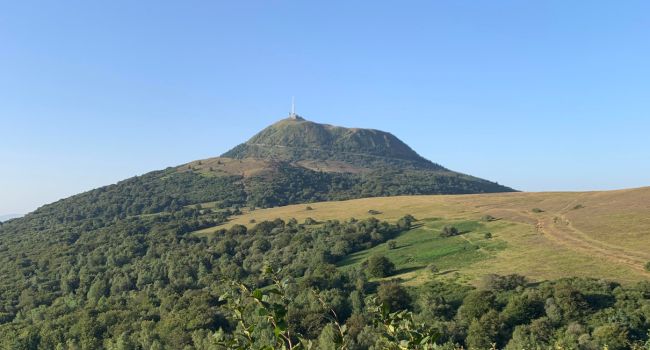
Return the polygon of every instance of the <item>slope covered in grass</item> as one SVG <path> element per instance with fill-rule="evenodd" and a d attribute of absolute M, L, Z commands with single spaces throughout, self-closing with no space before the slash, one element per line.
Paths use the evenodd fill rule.
<path fill-rule="evenodd" d="M 296 205 L 252 211 L 232 218 L 225 226 L 237 224 L 250 225 L 251 220 L 258 221 L 279 217 L 303 220 L 309 217 L 319 220 L 374 217 L 384 220 L 394 220 L 408 213 L 421 220 L 423 226 L 397 238 L 418 242 L 415 246 L 417 250 L 436 249 L 434 237 L 426 230 L 435 231 L 440 223 L 479 222 L 482 228 L 464 235 L 473 242 L 480 242 L 480 234 L 485 230 L 491 232 L 495 242 L 503 242 L 505 248 L 491 252 L 480 261 L 469 264 L 461 258 L 462 264 L 453 267 L 456 256 L 443 259 L 417 260 L 420 266 L 430 263 L 449 264 L 448 269 L 456 268 L 462 279 L 475 281 L 487 273 L 518 273 L 540 280 L 572 276 L 603 278 L 625 282 L 639 281 L 650 277 L 644 266 L 650 259 L 650 252 L 643 248 L 650 245 L 650 188 L 597 192 L 521 193 L 445 196 L 407 196 L 361 199 L 348 201 L 315 203 L 307 205 Z M 413 267 L 413 264 L 403 264 L 399 249 L 386 253 L 396 258 L 398 266 Z M 421 282 L 420 271 L 412 270 L 403 277 Z M 486 214 L 494 217 L 496 221 L 481 221 Z M 198 232 L 204 234 L 212 232 L 215 228 L 207 228 Z M 462 243 L 461 237 L 454 237 L 455 241 Z M 416 257 L 421 254 L 408 252 Z M 385 249 L 383 245 L 373 249 Z"/>

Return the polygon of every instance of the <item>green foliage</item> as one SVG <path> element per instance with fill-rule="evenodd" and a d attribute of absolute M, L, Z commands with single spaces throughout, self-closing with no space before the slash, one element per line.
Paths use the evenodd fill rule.
<path fill-rule="evenodd" d="M 648 261 L 645 265 L 645 267 L 644 265 L 646 271 L 650 271 L 650 261 Z"/>
<path fill-rule="evenodd" d="M 409 230 L 411 229 L 414 222 L 417 221 L 416 218 L 409 214 L 408 214 L 401 218 L 397 221 L 397 226 L 401 229 L 405 230 Z"/>
<path fill-rule="evenodd" d="M 526 277 L 516 274 L 504 275 L 488 274 L 483 276 L 481 280 L 482 285 L 485 289 L 503 291 L 513 290 L 518 287 L 525 286 L 527 283 Z"/>
<path fill-rule="evenodd" d="M 460 234 L 458 229 L 456 227 L 450 226 L 444 226 L 441 231 L 440 234 L 441 237 L 450 237 L 455 236 Z"/>
<path fill-rule="evenodd" d="M 496 297 L 493 291 L 474 291 L 468 294 L 464 299 L 461 307 L 458 312 L 458 316 L 467 322 L 471 322 L 480 318 L 491 310 L 494 310 L 497 306 Z"/>
<path fill-rule="evenodd" d="M 504 326 L 500 319 L 499 314 L 494 310 L 490 310 L 479 318 L 476 318 L 472 320 L 468 329 L 466 341 L 468 348 L 473 349 L 491 349 L 496 348 L 499 341 L 499 336 Z"/>
<path fill-rule="evenodd" d="M 410 308 L 411 298 L 405 288 L 397 281 L 388 281 L 386 282 L 382 282 L 377 289 L 377 296 L 379 301 L 392 312 Z"/>
<path fill-rule="evenodd" d="M 395 265 L 387 258 L 383 256 L 379 255 L 372 255 L 367 261 L 366 265 L 367 271 L 371 277 L 383 278 L 389 276 L 393 274 L 395 270 Z"/>
<path fill-rule="evenodd" d="M 389 240 L 388 242 L 387 240 L 387 245 L 388 249 L 396 249 L 397 247 L 397 241 L 395 240 Z"/>
<path fill-rule="evenodd" d="M 534 213 L 541 213 L 545 211 L 539 208 L 533 208 L 531 211 Z"/>
<path fill-rule="evenodd" d="M 196 237 L 190 234 L 207 223 L 211 225 L 222 219 L 214 213 L 197 214 L 197 208 L 186 208 L 174 214 L 129 217 L 86 231 L 76 228 L 77 223 L 47 228 L 46 234 L 39 230 L 21 232 L 9 231 L 17 227 L 9 221 L 0 231 L 0 274 L 4 283 L 0 286 L 0 348 L 55 348 L 59 347 L 96 349 L 121 347 L 182 349 L 187 347 L 214 348 L 214 332 L 220 327 L 227 335 L 236 325 L 225 319 L 226 310 L 218 297 L 230 288 L 223 280 L 235 280 L 239 283 L 263 289 L 271 281 L 260 271 L 263 266 L 282 266 L 281 278 L 299 279 L 303 290 L 316 289 L 324 294 L 320 296 L 346 319 L 351 312 L 344 294 L 353 291 L 357 278 L 342 274 L 332 264 L 348 254 L 380 244 L 403 231 L 399 226 L 373 219 L 344 222 L 331 221 L 316 225 L 302 225 L 293 220 L 277 220 L 260 222 L 250 230 L 236 226 L 229 230 L 220 230 L 212 237 Z M 287 316 L 300 321 L 294 327 L 311 337 L 320 333 L 323 326 L 321 306 L 314 306 L 313 296 L 294 295 Z M 358 287 L 365 292 L 365 287 L 362 281 Z"/>
<path fill-rule="evenodd" d="M 302 338 L 300 334 L 293 334 L 289 327 L 287 315 L 290 302 L 286 290 L 288 285 L 287 281 L 282 281 L 275 279 L 273 285 L 263 289 L 250 290 L 243 284 L 233 282 L 234 288 L 220 297 L 220 301 L 227 300 L 230 313 L 236 324 L 235 329 L 228 333 L 221 329 L 214 334 L 216 344 L 228 349 L 238 349 L 242 350 L 263 348 L 284 349 L 293 349 L 310 348 L 312 343 Z M 265 272 L 273 272 L 268 267 Z M 263 322 L 261 326 L 258 320 Z"/>
<path fill-rule="evenodd" d="M 376 335 L 375 343 L 378 348 L 387 349 L 418 349 L 426 350 L 438 348 L 436 342 L 439 336 L 439 332 L 434 328 L 424 322 L 416 321 L 413 313 L 405 310 L 395 312 L 391 312 L 389 307 L 377 298 L 370 297 L 367 302 L 368 308 L 368 312 L 373 324 L 378 331 Z"/>

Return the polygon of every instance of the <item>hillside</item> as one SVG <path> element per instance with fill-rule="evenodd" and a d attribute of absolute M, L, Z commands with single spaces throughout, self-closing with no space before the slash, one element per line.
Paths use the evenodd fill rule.
<path fill-rule="evenodd" d="M 305 204 L 252 211 L 232 218 L 224 227 L 240 224 L 251 226 L 251 220 L 256 222 L 278 218 L 303 220 L 310 218 L 320 221 L 375 217 L 381 220 L 394 221 L 408 213 L 423 221 L 424 227 L 397 239 L 398 246 L 403 239 L 414 247 L 388 251 L 384 244 L 360 255 L 366 256 L 379 252 L 393 256 L 396 261 L 409 260 L 404 266 L 412 269 L 400 276 L 416 284 L 426 283 L 428 275 L 424 269 L 429 263 L 443 264 L 461 274 L 464 281 L 476 282 L 487 273 L 518 273 L 539 280 L 576 276 L 603 278 L 628 283 L 650 278 L 644 266 L 650 259 L 650 252 L 642 248 L 650 245 L 650 187 L 638 189 L 596 192 L 517 193 L 441 196 L 404 196 L 384 198 L 369 198 L 338 202 L 309 203 L 312 210 L 305 210 Z M 425 255 L 413 261 L 413 257 L 424 251 L 430 252 L 440 248 L 441 242 L 427 240 L 435 231 L 448 224 L 470 225 L 475 229 L 458 238 L 458 242 L 464 241 L 473 249 L 487 244 L 496 250 L 485 252 L 481 258 L 470 263 L 467 259 L 450 259 L 449 255 L 439 258 L 432 258 Z M 494 237 L 490 243 L 481 235 L 490 231 Z M 481 219 L 488 214 L 497 220 L 487 222 Z M 198 232 L 207 235 L 215 229 L 208 228 Z M 369 214 L 368 210 L 375 210 L 377 214 Z M 497 250 L 497 242 L 504 243 Z M 541 260 L 535 257 L 549 257 Z"/>
<path fill-rule="evenodd" d="M 508 193 L 446 196 L 398 196 L 315 203 L 239 212 L 220 208 L 221 203 L 205 202 L 168 212 L 123 217 L 99 216 L 93 219 L 72 218 L 85 211 L 81 206 L 67 212 L 41 212 L 0 225 L 0 349 L 211 349 L 252 348 L 223 345 L 238 339 L 251 339 L 258 345 L 271 345 L 274 333 L 265 315 L 272 311 L 287 325 L 284 331 L 323 344 L 334 344 L 332 309 L 348 330 L 344 337 L 355 350 L 397 342 L 426 331 L 444 349 L 468 348 L 489 349 L 492 342 L 505 349 L 550 348 L 561 342 L 567 348 L 626 349 L 646 343 L 650 326 L 650 285 L 643 264 L 650 257 L 644 248 L 650 243 L 650 188 L 618 191 L 574 193 Z M 398 322 L 408 328 L 398 335 L 382 328 L 383 322 Z M 383 307 L 410 312 L 401 321 L 381 312 Z M 248 338 L 237 321 L 240 315 L 247 324 L 257 324 Z M 274 309 L 261 311 L 259 301 L 272 302 Z M 456 228 L 457 234 L 442 236 L 446 226 Z M 272 287 L 272 277 L 282 279 L 281 287 Z M 379 266 L 370 262 L 387 257 Z M 200 201 L 199 193 L 187 194 Z"/>

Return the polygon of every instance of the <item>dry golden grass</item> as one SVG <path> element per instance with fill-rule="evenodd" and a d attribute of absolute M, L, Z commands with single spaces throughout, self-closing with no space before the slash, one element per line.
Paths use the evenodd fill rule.
<path fill-rule="evenodd" d="M 221 157 L 217 157 L 201 160 L 185 164 L 177 167 L 178 171 L 186 171 L 189 169 L 209 176 L 220 175 L 234 175 L 248 177 L 267 172 L 271 169 L 273 169 L 273 162 L 265 160 L 251 158 L 243 159 L 237 159 Z"/>
<path fill-rule="evenodd" d="M 478 220 L 486 214 L 500 219 L 486 224 L 492 231 L 494 238 L 507 242 L 507 248 L 497 252 L 488 259 L 460 268 L 451 275 L 464 280 L 475 281 L 486 273 L 520 273 L 536 280 L 552 279 L 571 276 L 581 276 L 603 278 L 628 283 L 650 278 L 650 274 L 644 269 L 644 265 L 650 258 L 650 187 L 630 190 L 595 192 L 502 193 L 496 194 L 437 196 L 409 196 L 370 198 L 346 201 L 305 204 L 257 210 L 235 217 L 225 227 L 236 224 L 251 225 L 251 220 L 259 221 L 279 218 L 295 218 L 301 221 L 309 217 L 319 220 L 376 217 L 383 220 L 395 220 L 408 213 L 419 219 L 439 217 L 448 220 Z M 415 285 L 426 281 L 430 276 L 419 270 L 403 275 Z M 370 215 L 368 210 L 378 211 L 382 214 Z M 213 229 L 203 229 L 202 233 L 212 233 Z M 533 213 L 532 208 L 539 208 L 543 212 Z M 308 205 L 314 210 L 306 210 Z"/>

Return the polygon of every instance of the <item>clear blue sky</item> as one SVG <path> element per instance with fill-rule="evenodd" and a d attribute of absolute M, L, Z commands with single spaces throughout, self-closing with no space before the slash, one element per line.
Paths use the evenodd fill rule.
<path fill-rule="evenodd" d="M 346 126 L 375 128 L 393 132 L 422 155 L 449 168 L 529 191 L 610 189 L 650 185 L 650 2 L 646 1 L 325 1 L 111 1 L 4 1 L 0 5 L 0 214 L 28 212 L 43 204 L 148 171 L 221 154 L 288 113 L 291 96 L 296 95 L 298 112 L 310 120 Z"/>

